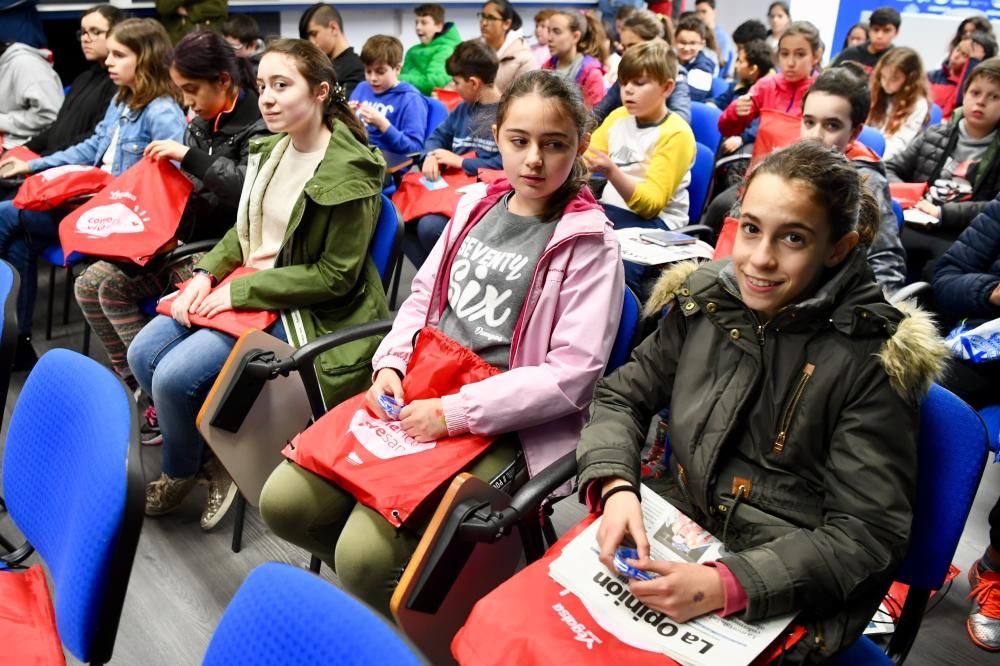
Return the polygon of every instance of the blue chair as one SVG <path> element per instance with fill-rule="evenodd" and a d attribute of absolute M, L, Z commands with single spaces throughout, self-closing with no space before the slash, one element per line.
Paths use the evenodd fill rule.
<path fill-rule="evenodd" d="M 943 116 L 943 111 L 941 107 L 935 103 L 931 104 L 929 119 L 929 126 L 939 124 L 942 122 Z"/>
<path fill-rule="evenodd" d="M 429 137 L 436 130 L 438 126 L 442 124 L 449 114 L 449 110 L 445 104 L 436 98 L 424 96 L 428 106 L 427 125 L 426 136 Z"/>
<path fill-rule="evenodd" d="M 714 77 L 712 81 L 711 91 L 710 94 L 712 98 L 716 98 L 725 93 L 729 88 L 730 82 L 723 78 L 718 77 Z"/>
<path fill-rule="evenodd" d="M 981 409 L 979 413 L 985 424 L 987 429 L 990 450 L 996 454 L 996 460 L 1000 461 L 1000 405 L 992 405 Z"/>
<path fill-rule="evenodd" d="M 5 261 L 0 260 L 0 303 L 2 303 L 2 323 L 0 323 L 0 423 L 2 423 L 7 397 L 8 387 L 18 331 L 16 305 L 20 284 L 19 274 L 10 264 Z"/>
<path fill-rule="evenodd" d="M 695 160 L 691 168 L 691 181 L 688 187 L 689 203 L 689 224 L 699 224 L 711 188 L 715 161 L 715 153 L 708 147 L 700 143 L 696 143 L 696 153 Z"/>
<path fill-rule="evenodd" d="M 391 292 L 390 307 L 395 310 L 395 303 L 402 266 L 402 246 L 404 231 L 404 225 L 395 206 L 389 197 L 384 192 L 381 196 L 381 208 L 370 247 L 370 255 L 378 271 L 387 295 Z"/>
<path fill-rule="evenodd" d="M 63 268 L 65 273 L 63 301 L 62 325 L 68 324 L 70 304 L 74 280 L 73 267 L 85 259 L 85 255 L 75 252 L 71 253 L 66 261 L 59 243 L 45 247 L 41 252 L 41 256 L 49 265 L 49 285 L 46 315 L 46 340 L 51 340 L 54 314 L 55 282 L 57 267 Z"/>
<path fill-rule="evenodd" d="M 110 661 L 143 519 L 145 498 L 139 450 L 137 409 L 125 385 L 107 369 L 90 359 L 69 350 L 57 349 L 44 354 L 27 378 L 11 418 L 3 457 L 2 478 L 10 517 L 28 543 L 14 554 L 0 556 L 0 562 L 17 566 L 35 549 L 47 568 L 53 585 L 56 627 L 64 647 L 81 662 L 100 663 Z"/>
<path fill-rule="evenodd" d="M 708 147 L 713 153 L 718 150 L 722 138 L 718 123 L 722 113 L 718 108 L 699 102 L 691 102 L 691 120 L 690 125 L 696 141 Z"/>
<path fill-rule="evenodd" d="M 894 213 L 896 218 L 899 232 L 900 230 L 901 232 L 904 225 L 904 219 L 903 210 L 900 203 L 896 200 L 892 198 L 891 203 L 892 209 Z"/>
<path fill-rule="evenodd" d="M 622 365 L 627 361 L 632 351 L 635 334 L 641 315 L 641 309 L 639 299 L 631 289 L 626 286 L 624 296 L 622 312 L 617 333 L 606 368 L 605 375 L 609 374 Z"/>
<path fill-rule="evenodd" d="M 881 158 L 885 150 L 885 137 L 877 129 L 864 125 L 858 139 L 861 143 L 869 148 Z"/>
<path fill-rule="evenodd" d="M 235 663 L 244 666 L 273 666 L 307 664 L 390 664 L 402 666 L 418 666 L 426 663 L 399 633 L 396 629 L 367 606 L 328 581 L 288 564 L 269 562 L 254 569 L 240 587 L 222 616 L 204 656 L 203 666 L 228 666 Z"/>

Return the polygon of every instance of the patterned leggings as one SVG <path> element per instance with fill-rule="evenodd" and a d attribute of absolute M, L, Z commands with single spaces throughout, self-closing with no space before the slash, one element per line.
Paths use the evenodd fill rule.
<path fill-rule="evenodd" d="M 191 270 L 203 254 L 196 254 L 174 263 L 160 266 L 154 270 L 143 272 L 137 275 L 129 275 L 116 264 L 105 261 L 99 261 L 89 266 L 75 281 L 75 291 L 77 302 L 94 333 L 103 345 L 114 371 L 130 384 L 134 381 L 127 362 L 126 352 L 133 339 L 151 318 L 141 310 L 140 305 L 144 300 L 161 296 L 168 285 L 191 277 Z"/>

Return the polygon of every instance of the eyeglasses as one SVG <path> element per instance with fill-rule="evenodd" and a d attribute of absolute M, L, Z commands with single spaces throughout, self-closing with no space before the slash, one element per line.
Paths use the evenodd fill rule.
<path fill-rule="evenodd" d="M 91 40 L 96 40 L 103 36 L 108 34 L 109 30 L 100 30 L 95 28 L 84 31 L 77 30 L 75 34 L 78 41 L 85 37 L 89 38 Z"/>
<path fill-rule="evenodd" d="M 480 22 L 488 22 L 501 21 L 505 20 L 502 17 L 486 14 L 482 12 L 478 12 L 477 17 Z"/>

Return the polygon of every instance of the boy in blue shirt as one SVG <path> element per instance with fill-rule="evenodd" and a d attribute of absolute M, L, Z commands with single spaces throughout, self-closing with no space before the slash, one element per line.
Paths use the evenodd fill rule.
<path fill-rule="evenodd" d="M 403 58 L 403 48 L 401 42 L 394 37 L 377 35 L 366 41 L 361 53 L 361 59 L 365 68 L 365 81 L 358 85 L 350 97 L 351 104 L 366 127 L 370 144 L 383 150 L 389 167 L 405 160 L 407 154 L 422 152 L 426 136 L 428 105 L 420 92 L 413 85 L 398 80 Z"/>

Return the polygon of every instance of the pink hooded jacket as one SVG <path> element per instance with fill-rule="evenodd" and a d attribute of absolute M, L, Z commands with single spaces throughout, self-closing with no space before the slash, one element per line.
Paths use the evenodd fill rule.
<path fill-rule="evenodd" d="M 509 371 L 463 387 L 458 393 L 441 398 L 449 435 L 473 432 L 490 436 L 517 431 L 531 477 L 576 447 L 597 380 L 602 376 L 616 336 L 624 295 L 624 276 L 619 247 L 608 218 L 586 187 L 567 206 L 537 264 L 512 337 Z M 488 186 L 478 185 L 461 200 L 453 218 L 414 279 L 411 294 L 398 311 L 391 331 L 384 339 L 373 357 L 374 372 L 390 367 L 404 374 L 415 334 L 425 325 L 436 325 L 446 307 L 450 269 L 462 241 L 471 229 L 512 187 L 505 179 Z"/>
<path fill-rule="evenodd" d="M 788 82 L 781 73 L 777 73 L 758 80 L 749 91 L 754 103 L 751 108 L 751 113 L 746 116 L 739 116 L 736 112 L 736 104 L 732 103 L 725 110 L 719 120 L 718 127 L 723 136 L 733 136 L 742 134 L 763 109 L 772 109 L 794 116 L 801 116 L 804 96 L 816 78 L 815 74 L 796 82 Z"/>

